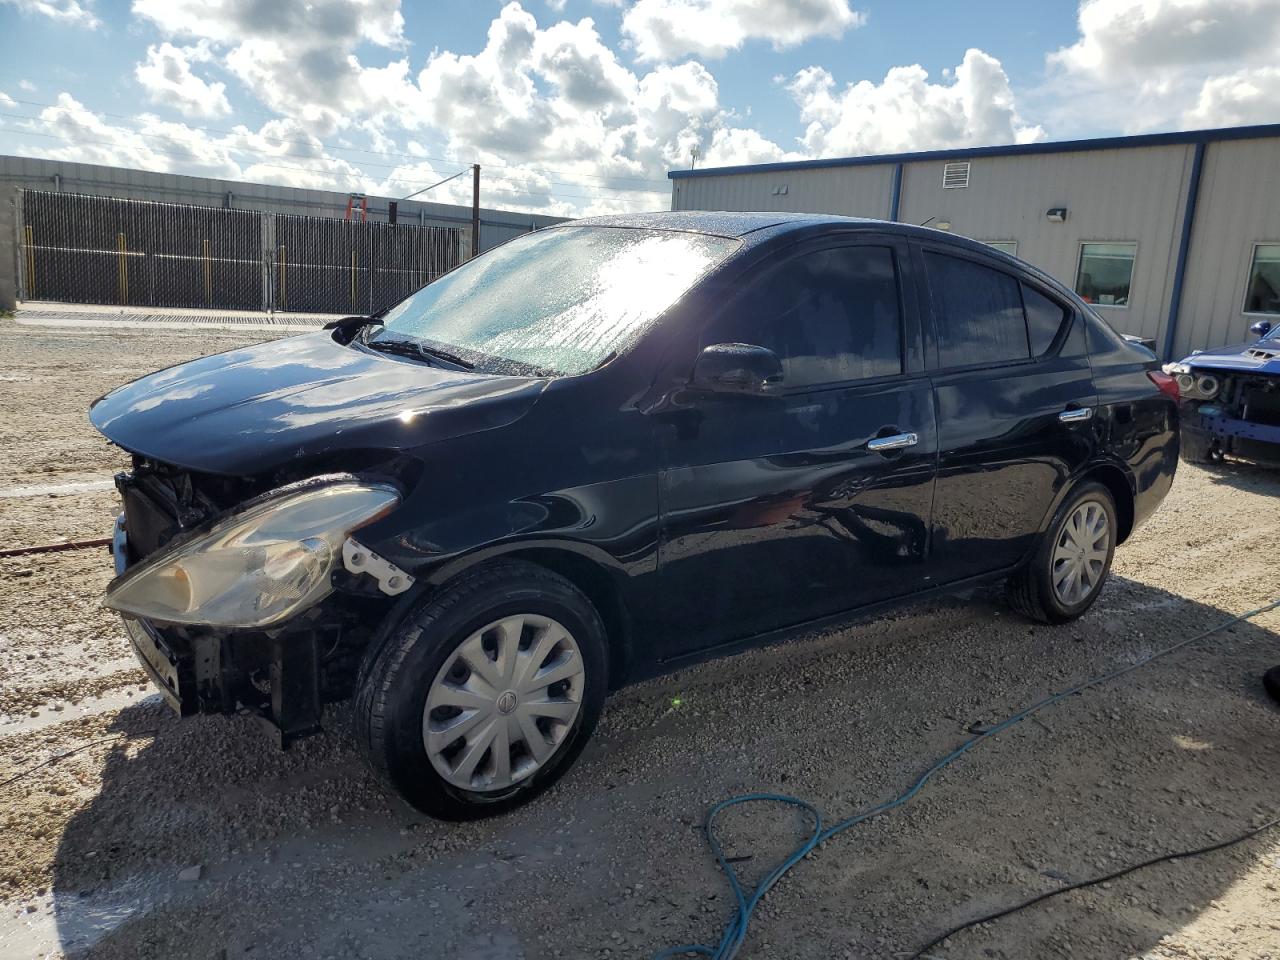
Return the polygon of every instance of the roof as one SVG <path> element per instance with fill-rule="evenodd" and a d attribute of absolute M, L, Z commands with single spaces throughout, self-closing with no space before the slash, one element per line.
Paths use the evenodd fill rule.
<path fill-rule="evenodd" d="M 786 225 L 851 224 L 882 224 L 878 221 L 833 215 L 775 212 L 672 211 L 645 213 L 608 215 L 573 221 L 572 226 L 607 226 L 694 232 L 736 238 L 764 229 Z"/>
<path fill-rule="evenodd" d="M 825 159 L 794 161 L 669 171 L 667 176 L 672 180 L 746 173 L 757 173 L 914 162 L 1062 153 L 1134 148 L 1280 137 L 1280 123 L 1188 131 L 1065 141 L 1028 143 Z"/>

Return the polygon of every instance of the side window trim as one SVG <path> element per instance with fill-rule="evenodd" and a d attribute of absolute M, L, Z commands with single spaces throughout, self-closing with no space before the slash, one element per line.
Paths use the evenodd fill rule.
<path fill-rule="evenodd" d="M 882 384 L 919 378 L 927 373 L 922 364 L 910 362 L 919 355 L 923 338 L 919 323 L 920 307 L 914 283 L 915 270 L 908 244 L 899 236 L 859 231 L 842 235 L 830 235 L 810 241 L 801 240 L 784 249 L 763 254 L 770 260 L 758 274 L 751 264 L 743 271 L 741 279 L 755 281 L 785 267 L 799 258 L 827 251 L 861 247 L 889 248 L 894 262 L 899 312 L 899 346 L 900 368 L 898 372 L 879 376 L 829 381 L 792 386 L 784 385 L 775 395 L 787 396 Z M 697 351 L 710 344 L 706 333 L 725 315 L 723 310 L 711 316 L 700 328 L 696 339 Z M 736 296 L 725 305 L 725 311 L 731 309 L 736 301 Z"/>
<path fill-rule="evenodd" d="M 921 329 L 926 332 L 927 369 L 932 374 L 1006 368 L 1034 364 L 1043 358 L 1031 356 L 1028 330 L 1028 356 L 1024 358 L 970 364 L 942 366 L 939 352 L 937 330 L 937 313 L 932 282 L 925 261 L 925 253 L 934 253 L 968 261 L 1006 276 L 1017 284 L 1023 311 L 1024 331 L 1026 327 L 1025 305 L 1022 293 L 1023 277 L 1009 272 L 1006 265 L 973 251 L 956 246 L 913 240 L 910 244 L 915 271 L 922 290 L 922 308 Z M 1063 339 L 1061 327 L 1058 336 L 1046 357 L 1050 356 Z M 922 309 L 927 302 L 927 310 Z"/>

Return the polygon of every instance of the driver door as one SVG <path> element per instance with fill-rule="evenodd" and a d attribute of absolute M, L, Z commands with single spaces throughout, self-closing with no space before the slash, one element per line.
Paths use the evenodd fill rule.
<path fill-rule="evenodd" d="M 695 351 L 717 343 L 748 343 L 774 350 L 782 364 L 783 382 L 766 396 L 690 391 L 665 437 L 667 464 L 660 477 L 661 528 L 660 575 L 665 623 L 660 631 L 660 655 L 664 661 L 919 590 L 926 584 L 937 437 L 931 385 L 923 369 L 915 298 L 906 246 L 894 238 L 879 238 L 797 249 L 752 276 L 703 330 Z"/>

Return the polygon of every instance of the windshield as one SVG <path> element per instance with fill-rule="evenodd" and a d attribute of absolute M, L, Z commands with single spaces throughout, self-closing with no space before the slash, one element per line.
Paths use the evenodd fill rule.
<path fill-rule="evenodd" d="M 454 355 L 483 372 L 536 372 L 567 376 L 588 371 L 622 349 L 709 270 L 737 248 L 737 240 L 689 233 L 622 228 L 618 227 L 559 227 L 517 238 L 455 269 L 390 309 L 383 318 L 383 328 L 370 333 L 367 341 L 372 347 L 410 339 Z"/>

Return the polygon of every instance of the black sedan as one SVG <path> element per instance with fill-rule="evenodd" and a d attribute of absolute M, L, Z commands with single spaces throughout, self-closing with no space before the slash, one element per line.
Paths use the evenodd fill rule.
<path fill-rule="evenodd" d="M 1121 339 L 1068 289 L 1028 265 L 975 242 L 904 224 L 785 214 L 673 213 L 592 219 L 533 233 L 466 263 L 379 316 L 346 318 L 327 330 L 197 360 L 124 385 L 93 405 L 93 425 L 133 456 L 133 469 L 117 478 L 123 500 L 106 603 L 121 613 L 143 664 L 180 713 L 252 711 L 273 722 L 283 743 L 319 729 L 322 703 L 352 696 L 358 736 L 383 780 L 424 811 L 448 819 L 496 814 L 533 797 L 565 772 L 592 733 L 608 690 L 706 658 L 941 591 L 1004 579 L 1014 608 L 1051 624 L 1079 618 L 1100 594 L 1116 547 L 1155 509 L 1171 485 L 1178 456 L 1177 387 L 1148 349 Z"/>

